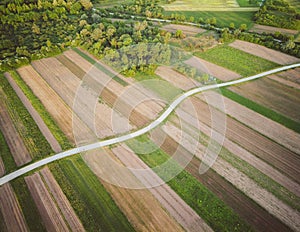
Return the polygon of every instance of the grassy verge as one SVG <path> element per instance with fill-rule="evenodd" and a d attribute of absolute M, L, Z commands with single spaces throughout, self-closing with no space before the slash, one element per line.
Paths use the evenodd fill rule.
<path fill-rule="evenodd" d="M 84 162 L 80 156 L 77 156 L 70 159 L 63 160 L 50 165 L 50 169 L 67 197 L 71 203 L 74 209 L 87 231 L 132 231 L 134 230 L 124 215 L 117 206 L 98 179 L 92 172 Z"/>
<path fill-rule="evenodd" d="M 67 138 L 57 125 L 43 105 L 40 101 L 34 94 L 32 91 L 26 84 L 16 71 L 12 71 L 10 72 L 13 78 L 18 85 L 29 100 L 30 101 L 32 105 L 42 118 L 45 123 L 52 133 L 61 146 L 63 150 L 65 150 L 71 148 L 71 146 Z"/>
<path fill-rule="evenodd" d="M 251 28 L 253 25 L 253 17 L 255 13 L 256 12 L 233 12 L 227 11 L 223 12 L 217 11 L 165 11 L 164 13 L 165 15 L 169 15 L 176 14 L 185 15 L 185 16 L 188 20 L 191 16 L 195 18 L 195 21 L 197 21 L 201 18 L 205 21 L 208 19 L 216 18 L 217 22 L 216 26 L 225 27 L 229 27 L 230 23 L 234 23 L 234 24 L 237 28 L 242 24 L 246 24 L 247 28 Z"/>
<path fill-rule="evenodd" d="M 6 173 L 9 173 L 17 169 L 17 167 L 14 161 L 13 157 L 10 152 L 9 148 L 3 135 L 0 129 L 0 156 L 2 159 L 5 169 Z"/>
<path fill-rule="evenodd" d="M 108 70 L 98 62 L 91 57 L 86 54 L 77 48 L 73 48 L 74 51 L 82 57 L 92 64 L 98 69 L 109 76 L 123 86 L 127 86 L 128 85 L 125 81 L 114 74 Z"/>
<path fill-rule="evenodd" d="M 222 45 L 211 49 L 205 52 L 196 52 L 195 55 L 208 61 L 216 64 L 236 72 L 244 76 L 249 76 L 269 70 L 279 66 L 272 62 L 245 52 L 239 50 L 226 45 Z"/>
<path fill-rule="evenodd" d="M 25 219 L 30 230 L 31 231 L 46 231 L 46 229 L 43 224 L 43 222 L 41 218 L 37 208 L 28 188 L 23 177 L 17 179 L 12 181 L 11 184 L 16 194 L 17 198 L 19 202 L 24 215 Z"/>
<path fill-rule="evenodd" d="M 279 113 L 257 103 L 240 95 L 229 90 L 225 88 L 221 88 L 223 89 L 221 90 L 223 95 L 240 104 L 270 119 L 281 124 L 286 127 L 298 133 L 300 133 L 300 123 L 297 122 Z"/>
<path fill-rule="evenodd" d="M 25 144 L 31 155 L 34 160 L 40 159 L 49 155 L 52 151 L 51 147 L 40 131 L 34 120 L 29 113 L 15 92 L 12 88 L 7 80 L 2 73 L 0 75 L 0 86 L 5 94 L 7 98 L 5 103 L 6 103 L 8 110 L 13 121 Z"/>
<path fill-rule="evenodd" d="M 191 207 L 209 224 L 214 231 L 248 231 L 252 229 L 231 209 L 220 199 L 210 191 L 203 185 L 194 177 L 185 170 L 168 182 L 168 185 Z M 146 155 L 142 154 L 137 154 L 148 166 L 152 168 L 167 161 L 170 158 L 167 154 L 157 147 L 156 151 Z M 136 148 L 130 140 L 127 144 L 134 152 Z M 157 173 L 159 175 L 164 178 L 163 174 Z M 154 143 L 153 146 L 157 146 Z M 148 140 L 149 144 L 151 142 Z"/>

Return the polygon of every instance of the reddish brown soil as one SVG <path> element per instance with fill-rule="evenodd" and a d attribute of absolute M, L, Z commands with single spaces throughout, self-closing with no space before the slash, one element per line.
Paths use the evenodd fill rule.
<path fill-rule="evenodd" d="M 178 30 L 181 30 L 184 34 L 189 36 L 193 36 L 200 33 L 207 31 L 198 27 L 183 25 L 173 24 L 169 24 L 162 27 L 162 29 L 166 31 L 174 33 Z"/>
<path fill-rule="evenodd" d="M 281 32 L 283 34 L 294 35 L 298 33 L 298 31 L 296 30 L 287 29 L 274 27 L 262 25 L 256 24 L 250 29 L 250 32 L 263 33 L 270 33 Z"/>
<path fill-rule="evenodd" d="M 9 232 L 10 231 L 29 231 L 29 230 L 17 199 L 15 194 L 10 184 L 8 183 L 7 183 L 0 187 L 0 209 L 2 214 L 4 218 L 5 224 Z"/>

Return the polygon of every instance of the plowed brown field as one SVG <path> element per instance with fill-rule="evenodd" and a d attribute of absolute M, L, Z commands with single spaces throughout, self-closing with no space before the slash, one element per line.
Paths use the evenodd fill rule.
<path fill-rule="evenodd" d="M 10 231 L 29 231 L 28 227 L 24 218 L 24 216 L 21 210 L 15 194 L 10 184 L 8 183 L 0 187 L 0 209 L 2 214 L 4 218 L 5 224 L 9 232 Z"/>

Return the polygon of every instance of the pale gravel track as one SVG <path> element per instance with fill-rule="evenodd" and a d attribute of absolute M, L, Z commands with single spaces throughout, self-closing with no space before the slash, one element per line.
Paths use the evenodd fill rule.
<path fill-rule="evenodd" d="M 107 146 L 126 141 L 144 134 L 155 128 L 163 122 L 173 111 L 181 102 L 187 98 L 200 92 L 223 87 L 234 85 L 253 80 L 272 74 L 283 71 L 293 68 L 300 67 L 300 63 L 295 64 L 278 68 L 255 75 L 228 82 L 199 87 L 191 90 L 181 95 L 175 100 L 171 103 L 169 107 L 154 121 L 147 126 L 134 132 L 115 138 L 110 139 L 83 146 L 68 150 L 46 158 L 24 167 L 0 178 L 0 186 L 12 180 L 33 170 L 57 160 L 59 160 L 79 153 L 98 148 Z"/>

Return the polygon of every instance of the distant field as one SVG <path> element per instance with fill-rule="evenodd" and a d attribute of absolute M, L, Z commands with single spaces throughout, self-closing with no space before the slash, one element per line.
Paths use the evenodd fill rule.
<path fill-rule="evenodd" d="M 231 47 L 225 45 L 214 48 L 202 53 L 197 52 L 195 55 L 206 60 L 234 71 L 244 76 L 248 76 L 252 75 L 268 70 L 275 68 L 278 65 L 272 62 L 253 55 L 247 53 Z"/>
<path fill-rule="evenodd" d="M 164 9 L 167 11 L 181 10 L 196 11 L 213 10 L 217 8 L 222 9 L 231 8 L 235 8 L 239 9 L 240 7 L 236 0 L 190 0 L 186 0 L 184 1 L 176 1 L 169 4 L 163 5 Z"/>
<path fill-rule="evenodd" d="M 214 17 L 215 17 L 217 21 L 217 25 L 221 27 L 229 26 L 231 24 L 229 23 L 234 23 L 236 27 L 240 26 L 242 24 L 246 24 L 248 28 L 252 27 L 253 23 L 253 17 L 255 13 L 256 12 L 237 12 L 229 11 L 225 12 L 213 11 L 202 12 L 204 11 L 167 11 L 163 14 L 167 15 L 176 14 L 181 14 L 185 15 L 187 19 L 191 17 L 192 15 L 195 19 L 195 21 L 197 21 L 201 18 L 205 21 L 206 19 L 210 19 Z"/>

